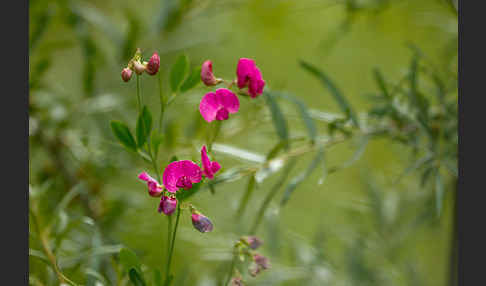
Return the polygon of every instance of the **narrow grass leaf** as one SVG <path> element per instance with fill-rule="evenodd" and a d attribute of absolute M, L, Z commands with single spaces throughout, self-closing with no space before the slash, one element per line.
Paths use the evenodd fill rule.
<path fill-rule="evenodd" d="M 302 100 L 295 96 L 291 94 L 287 93 L 276 93 L 276 95 L 287 100 L 291 102 L 295 105 L 303 120 L 309 135 L 309 137 L 312 143 L 314 143 L 316 139 L 317 135 L 317 129 L 314 121 L 306 105 Z"/>
<path fill-rule="evenodd" d="M 285 146 L 288 147 L 288 125 L 286 120 L 280 108 L 273 95 L 269 91 L 264 91 L 263 94 L 265 100 L 270 110 L 272 115 L 272 119 L 276 130 L 276 132 L 282 142 L 287 142 Z"/>
<path fill-rule="evenodd" d="M 119 255 L 120 261 L 124 268 L 124 269 L 128 271 L 130 269 L 135 269 L 141 272 L 141 263 L 139 259 L 135 253 L 131 250 L 126 248 L 124 248 L 120 250 Z"/>
<path fill-rule="evenodd" d="M 286 204 L 290 198 L 290 197 L 300 183 L 309 177 L 318 165 L 323 158 L 324 156 L 324 149 L 320 148 L 314 159 L 311 162 L 305 171 L 301 173 L 290 181 L 285 190 L 282 198 L 281 203 L 282 206 Z"/>
<path fill-rule="evenodd" d="M 324 73 L 320 70 L 314 66 L 306 62 L 301 60 L 300 64 L 305 70 L 309 72 L 320 80 L 321 82 L 329 91 L 338 104 L 341 109 L 346 115 L 352 121 L 355 126 L 359 126 L 358 120 L 356 115 L 347 100 L 342 94 L 333 81 Z"/>
<path fill-rule="evenodd" d="M 373 71 L 374 77 L 377 84 L 380 90 L 385 97 L 390 98 L 391 98 L 391 96 L 388 90 L 385 82 L 384 77 L 380 70 L 377 68 L 376 67 Z"/>
<path fill-rule="evenodd" d="M 140 273 L 134 268 L 131 268 L 129 271 L 129 276 L 130 280 L 134 286 L 144 286 L 146 285 L 144 280 Z"/>

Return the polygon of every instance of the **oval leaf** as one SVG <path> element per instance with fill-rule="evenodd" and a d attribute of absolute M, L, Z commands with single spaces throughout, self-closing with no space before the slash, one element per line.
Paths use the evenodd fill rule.
<path fill-rule="evenodd" d="M 270 92 L 266 91 L 263 94 L 263 95 L 268 106 L 271 112 L 273 121 L 277 134 L 280 138 L 281 141 L 286 142 L 285 145 L 287 149 L 288 147 L 288 131 L 287 122 L 279 106 L 274 97 Z"/>
<path fill-rule="evenodd" d="M 179 88 L 179 87 L 184 79 L 188 70 L 189 63 L 188 59 L 186 55 L 183 55 L 179 56 L 174 64 L 171 69 L 170 74 L 170 82 L 171 88 L 173 92 L 177 92 Z"/>
<path fill-rule="evenodd" d="M 185 80 L 180 88 L 180 89 L 181 92 L 185 92 L 195 87 L 201 80 L 201 67 L 196 67 L 198 68 L 193 69 L 191 73 L 186 80 Z"/>
<path fill-rule="evenodd" d="M 136 151 L 137 147 L 137 145 L 129 129 L 124 123 L 117 121 L 111 121 L 110 125 L 113 132 L 115 136 L 123 146 L 133 151 Z"/>
<path fill-rule="evenodd" d="M 136 128 L 136 132 L 138 147 L 142 147 L 145 143 L 151 131 L 152 125 L 152 116 L 150 112 L 146 106 L 144 106 L 141 113 L 139 115 L 137 122 Z"/>

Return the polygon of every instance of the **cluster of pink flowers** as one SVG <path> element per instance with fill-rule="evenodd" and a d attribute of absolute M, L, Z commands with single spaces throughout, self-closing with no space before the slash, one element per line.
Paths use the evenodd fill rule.
<path fill-rule="evenodd" d="M 137 75 L 141 75 L 144 71 L 150 75 L 154 75 L 158 72 L 160 65 L 160 58 L 157 52 L 153 53 L 148 62 L 144 61 L 142 63 L 141 52 L 139 48 L 135 54 L 135 55 L 129 62 L 126 68 L 123 69 L 121 73 L 122 80 L 127 83 L 131 78 L 134 70 Z"/>
<path fill-rule="evenodd" d="M 158 210 L 166 215 L 171 215 L 176 210 L 178 202 L 175 194 L 180 190 L 187 190 L 193 187 L 193 185 L 198 183 L 205 177 L 208 179 L 213 179 L 215 174 L 222 168 L 217 161 L 211 161 L 208 156 L 206 146 L 203 146 L 201 150 L 201 167 L 192 161 L 188 160 L 183 160 L 171 162 L 164 170 L 162 180 L 162 186 L 157 180 L 153 178 L 145 172 L 140 173 L 138 178 L 146 182 L 149 195 L 153 197 L 161 197 Z M 195 209 L 192 209 L 192 222 L 195 228 L 201 232 L 208 232 L 212 230 L 213 226 L 210 220 Z"/>
<path fill-rule="evenodd" d="M 224 88 L 220 88 L 213 92 L 207 93 L 202 99 L 200 103 L 199 109 L 202 116 L 207 122 L 211 122 L 215 120 L 227 120 L 230 114 L 236 113 L 239 108 L 239 101 L 237 96 L 231 90 Z M 262 94 L 265 82 L 260 71 L 253 60 L 245 58 L 240 58 L 237 65 L 236 73 L 237 77 L 236 81 L 237 85 L 240 90 L 248 87 L 247 93 L 252 99 Z M 211 60 L 207 60 L 202 64 L 201 73 L 201 79 L 206 86 L 213 86 L 223 82 L 223 80 L 215 77 L 213 73 Z"/>

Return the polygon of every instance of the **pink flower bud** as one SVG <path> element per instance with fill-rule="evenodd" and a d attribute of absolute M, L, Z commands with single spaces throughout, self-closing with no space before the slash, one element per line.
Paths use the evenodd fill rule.
<path fill-rule="evenodd" d="M 244 285 L 241 277 L 233 277 L 231 280 L 231 286 L 242 286 Z"/>
<path fill-rule="evenodd" d="M 255 250 L 256 249 L 263 243 L 258 237 L 254 236 L 249 236 L 246 240 L 248 243 L 250 248 Z"/>
<path fill-rule="evenodd" d="M 211 221 L 205 216 L 197 212 L 194 212 L 192 215 L 192 223 L 195 228 L 199 231 L 203 233 L 210 232 L 213 230 L 213 225 Z"/>
<path fill-rule="evenodd" d="M 219 80 L 215 78 L 213 73 L 212 70 L 212 63 L 210 60 L 206 60 L 202 65 L 201 72 L 201 79 L 203 83 L 207 86 L 212 86 L 216 85 L 219 81 Z"/>
<path fill-rule="evenodd" d="M 139 61 L 135 61 L 133 64 L 133 69 L 134 67 L 135 72 L 137 75 L 141 75 L 144 71 L 145 70 L 145 66 L 141 63 Z"/>
<path fill-rule="evenodd" d="M 124 68 L 121 73 L 122 80 L 125 82 L 127 82 L 131 79 L 132 75 L 132 70 L 129 68 Z"/>
<path fill-rule="evenodd" d="M 154 53 L 146 66 L 146 72 L 150 75 L 154 75 L 158 72 L 160 65 L 160 58 L 156 51 Z"/>
<path fill-rule="evenodd" d="M 255 254 L 253 257 L 254 263 L 255 261 L 255 266 L 254 268 L 250 270 L 250 275 L 254 277 L 260 273 L 263 270 L 270 268 L 270 265 L 267 258 L 259 254 Z"/>
<path fill-rule="evenodd" d="M 171 215 L 176 210 L 177 204 L 177 199 L 173 197 L 165 196 L 164 194 L 161 199 L 158 210 L 159 213 L 162 212 L 167 215 Z"/>

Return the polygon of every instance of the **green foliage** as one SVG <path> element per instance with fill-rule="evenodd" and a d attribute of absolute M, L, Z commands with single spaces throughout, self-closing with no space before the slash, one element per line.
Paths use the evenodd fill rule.
<path fill-rule="evenodd" d="M 172 67 L 170 71 L 170 85 L 172 92 L 177 92 L 185 78 L 189 68 L 189 61 L 186 55 L 183 54 L 178 57 Z"/>
<path fill-rule="evenodd" d="M 182 92 L 185 92 L 193 88 L 199 83 L 200 83 L 201 75 L 201 67 L 197 67 L 192 70 L 190 74 L 182 84 L 180 88 L 181 93 Z"/>
<path fill-rule="evenodd" d="M 288 132 L 287 122 L 276 100 L 274 95 L 270 92 L 264 91 L 263 95 L 266 103 L 268 106 L 272 115 L 273 123 L 277 134 L 282 142 L 284 142 L 286 148 L 288 145 L 288 141 L 289 137 Z"/>
<path fill-rule="evenodd" d="M 148 106 L 144 106 L 141 113 L 139 115 L 137 122 L 136 128 L 137 142 L 138 147 L 140 148 L 144 145 L 150 134 L 152 127 L 152 116 L 150 112 L 147 107 Z"/>
<path fill-rule="evenodd" d="M 122 145 L 129 149 L 133 151 L 137 151 L 137 145 L 129 129 L 124 123 L 117 121 L 111 121 L 110 125 L 113 133 Z"/>

